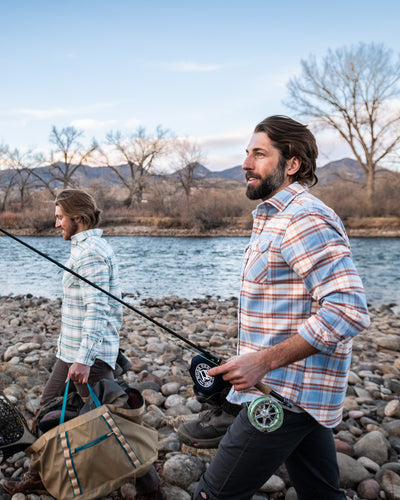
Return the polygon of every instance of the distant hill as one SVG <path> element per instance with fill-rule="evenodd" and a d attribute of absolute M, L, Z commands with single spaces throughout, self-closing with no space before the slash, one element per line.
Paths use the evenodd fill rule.
<path fill-rule="evenodd" d="M 317 175 L 319 180 L 318 185 L 324 185 L 337 181 L 344 180 L 363 182 L 365 176 L 355 160 L 348 158 L 343 159 L 331 162 L 317 169 Z M 118 183 L 118 177 L 109 167 L 92 167 L 86 166 L 77 170 L 74 176 L 76 183 L 85 188 L 94 182 L 96 182 L 109 186 Z M 199 164 L 195 167 L 194 178 L 198 180 L 206 180 L 215 178 L 219 178 L 241 182 L 245 182 L 244 172 L 241 165 L 218 171 L 212 171 L 203 165 Z M 13 170 L 4 170 L 0 172 L 0 183 L 7 183 L 13 174 Z M 51 167 L 37 167 L 37 173 L 47 180 L 51 178 L 49 171 Z M 124 177 L 129 176 L 129 169 L 128 165 L 120 165 L 118 168 Z M 155 178 L 178 178 L 177 172 L 169 174 L 160 174 L 155 176 Z M 387 169 L 380 169 L 377 174 L 387 172 Z"/>
<path fill-rule="evenodd" d="M 321 167 L 317 168 L 316 172 L 318 179 L 318 184 L 322 185 L 341 180 L 362 182 L 364 179 L 364 174 L 359 166 L 357 161 L 349 158 L 344 158 L 344 159 L 331 162 Z"/>

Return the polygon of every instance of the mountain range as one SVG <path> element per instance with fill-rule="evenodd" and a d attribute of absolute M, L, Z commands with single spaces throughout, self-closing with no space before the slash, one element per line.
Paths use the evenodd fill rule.
<path fill-rule="evenodd" d="M 364 174 L 356 161 L 349 158 L 343 159 L 331 162 L 321 167 L 317 168 L 317 174 L 319 181 L 319 185 L 325 185 L 340 180 L 349 180 L 359 182 L 364 182 Z M 107 167 L 84 167 L 77 170 L 74 176 L 74 180 L 82 187 L 86 187 L 95 182 L 97 182 L 107 186 L 119 183 L 117 176 L 113 170 Z M 245 182 L 244 172 L 241 165 L 218 171 L 213 171 L 202 165 L 198 164 L 195 168 L 194 173 L 194 178 L 198 180 L 207 180 L 215 178 L 219 178 L 241 182 Z M 36 170 L 41 177 L 47 180 L 51 180 L 51 175 L 49 171 L 51 167 L 37 167 Z M 1 177 L 4 183 L 11 178 L 13 170 L 2 170 Z M 129 177 L 128 165 L 119 165 L 120 173 L 125 177 Z M 178 172 L 175 173 L 158 175 L 156 177 L 167 179 L 178 177 Z M 386 169 L 380 169 L 383 173 Z"/>

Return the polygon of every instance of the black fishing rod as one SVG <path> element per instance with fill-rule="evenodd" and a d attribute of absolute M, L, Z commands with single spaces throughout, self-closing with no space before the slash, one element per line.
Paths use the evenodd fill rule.
<path fill-rule="evenodd" d="M 0 227 L 0 232 L 11 238 L 54 264 L 95 288 L 134 312 L 177 338 L 203 354 L 209 361 L 213 362 L 216 366 L 220 364 L 221 359 L 213 355 L 204 349 L 190 341 L 190 340 L 180 335 L 168 327 L 159 322 L 120 298 L 111 293 L 69 268 L 32 246 Z"/>
<path fill-rule="evenodd" d="M 208 370 L 212 367 L 210 363 L 216 366 L 221 365 L 222 359 L 215 356 L 207 351 L 141 311 L 118 297 L 114 295 L 67 267 L 0 227 L 0 232 L 11 238 L 66 271 L 103 293 L 172 335 L 201 353 L 192 358 L 189 372 L 197 390 L 196 396 L 210 398 L 232 384 L 223 379 L 222 374 L 212 377 L 208 375 Z M 282 408 L 278 402 L 282 403 L 287 407 L 294 406 L 291 402 L 273 390 L 266 384 L 259 382 L 253 386 L 266 395 L 255 399 L 248 408 L 248 412 L 250 421 L 255 427 L 266 432 L 270 432 L 278 428 L 282 424 L 283 418 L 283 412 Z M 268 395 L 272 396 L 276 401 L 270 399 Z"/>

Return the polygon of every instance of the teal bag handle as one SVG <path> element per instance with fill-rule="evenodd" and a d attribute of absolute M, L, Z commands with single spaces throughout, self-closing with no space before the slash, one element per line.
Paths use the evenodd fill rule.
<path fill-rule="evenodd" d="M 60 419 L 60 424 L 63 424 L 65 420 L 65 416 L 67 400 L 68 393 L 70 381 L 70 379 L 68 379 L 64 393 L 63 400 L 62 409 Z M 102 405 L 100 401 L 88 383 L 87 382 L 87 386 L 91 397 L 96 407 L 100 407 Z"/>

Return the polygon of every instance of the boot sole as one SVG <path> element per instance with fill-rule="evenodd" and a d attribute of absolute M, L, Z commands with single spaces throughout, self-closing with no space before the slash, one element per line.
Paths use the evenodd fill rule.
<path fill-rule="evenodd" d="M 203 449 L 217 448 L 219 443 L 223 436 L 220 436 L 212 438 L 207 438 L 194 439 L 193 436 L 188 436 L 178 432 L 178 436 L 181 441 L 186 445 L 191 447 Z"/>

